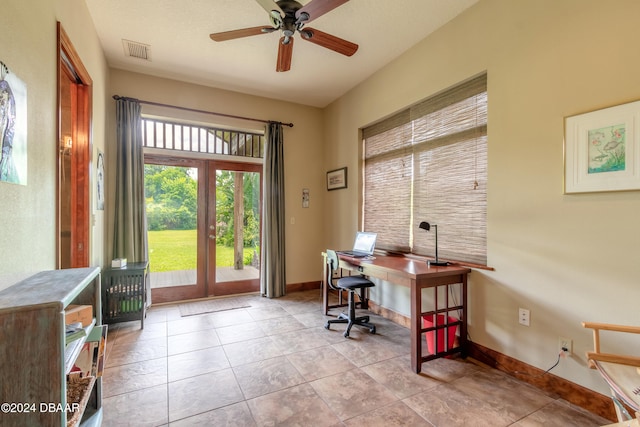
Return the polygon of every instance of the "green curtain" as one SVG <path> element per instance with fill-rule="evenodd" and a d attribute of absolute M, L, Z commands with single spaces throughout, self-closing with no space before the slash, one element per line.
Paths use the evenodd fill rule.
<path fill-rule="evenodd" d="M 141 106 L 137 100 L 128 98 L 118 98 L 116 102 L 117 140 L 116 183 L 115 213 L 113 247 L 113 258 L 127 258 L 127 262 L 146 262 L 148 258 L 147 229 L 144 190 L 144 161 L 142 139 Z M 148 288 L 147 302 L 150 303 L 150 289 Z"/>
<path fill-rule="evenodd" d="M 286 294 L 285 259 L 285 225 L 284 168 L 283 130 L 281 123 L 268 123 L 267 129 L 264 165 L 263 218 L 263 239 L 261 255 L 261 294 L 269 298 L 279 297 Z"/>

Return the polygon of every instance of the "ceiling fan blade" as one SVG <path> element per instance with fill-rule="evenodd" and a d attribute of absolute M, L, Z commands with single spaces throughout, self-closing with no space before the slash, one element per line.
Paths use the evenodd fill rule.
<path fill-rule="evenodd" d="M 288 38 L 288 43 L 284 44 L 286 37 L 280 37 L 279 45 L 277 61 L 276 72 L 284 72 L 290 70 L 291 66 L 292 57 L 293 51 L 293 45 L 294 39 L 291 37 Z"/>
<path fill-rule="evenodd" d="M 357 51 L 359 46 L 356 44 L 324 32 L 311 28 L 306 28 L 300 31 L 302 38 L 313 43 L 326 48 L 347 56 L 352 56 Z"/>
<path fill-rule="evenodd" d="M 347 2 L 348 0 L 312 0 L 307 4 L 298 10 L 297 10 L 295 15 L 298 22 L 307 23 L 323 15 Z"/>
<path fill-rule="evenodd" d="M 269 33 L 275 31 L 275 28 L 267 26 L 261 26 L 255 27 L 228 31 L 215 33 L 210 34 L 210 38 L 215 41 L 220 42 L 239 38 Z"/>

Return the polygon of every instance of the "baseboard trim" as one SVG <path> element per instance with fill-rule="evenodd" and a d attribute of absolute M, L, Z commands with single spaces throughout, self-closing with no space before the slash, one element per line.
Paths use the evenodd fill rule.
<path fill-rule="evenodd" d="M 307 290 L 321 289 L 321 282 L 315 281 L 313 282 L 305 282 L 289 284 L 286 285 L 286 293 L 292 292 L 309 291 Z"/>
<path fill-rule="evenodd" d="M 596 414 L 614 422 L 618 420 L 610 397 L 584 387 L 550 373 L 543 374 L 545 371 L 471 341 L 468 356 L 486 365 L 506 373 L 520 380 L 532 385 L 556 398 L 561 398 L 592 413 Z M 369 310 L 405 327 L 410 328 L 410 318 L 406 316 L 381 306 L 369 300 Z"/>

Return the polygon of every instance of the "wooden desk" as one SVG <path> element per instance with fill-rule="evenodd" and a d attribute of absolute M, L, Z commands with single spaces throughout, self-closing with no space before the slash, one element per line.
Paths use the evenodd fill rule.
<path fill-rule="evenodd" d="M 341 269 L 355 272 L 380 279 L 410 288 L 411 308 L 411 362 L 412 370 L 416 373 L 420 373 L 423 362 L 455 353 L 461 353 L 464 358 L 467 353 L 467 275 L 472 271 L 468 268 L 457 266 L 448 266 L 444 267 L 428 266 L 424 261 L 416 260 L 402 256 L 377 256 L 373 259 L 352 258 L 340 255 L 339 265 Z M 436 342 L 433 354 L 423 354 L 422 346 L 423 334 L 431 332 L 434 337 L 438 337 L 438 331 L 445 330 L 443 335 L 447 336 L 446 329 L 455 325 L 459 327 L 459 346 L 448 350 L 445 344 L 442 351 L 438 351 L 442 344 Z M 423 328 L 422 317 L 442 315 L 446 319 L 454 313 L 458 321 L 451 323 L 438 324 L 432 327 Z M 423 311 L 422 302 L 422 291 L 426 288 L 432 288 L 434 302 L 431 310 Z M 332 307 L 328 303 L 329 288 L 323 279 L 323 292 L 324 314 Z M 458 286 L 461 301 L 457 303 L 450 298 L 452 286 Z M 438 292 L 439 288 L 444 290 L 444 304 L 442 308 L 442 291 Z"/>

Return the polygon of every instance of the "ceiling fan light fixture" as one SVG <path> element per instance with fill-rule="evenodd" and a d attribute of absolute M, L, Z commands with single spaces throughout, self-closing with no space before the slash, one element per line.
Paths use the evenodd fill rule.
<path fill-rule="evenodd" d="M 272 10 L 269 14 L 271 23 L 275 29 L 279 29 L 282 25 L 283 20 L 281 15 L 279 11 L 275 10 Z"/>
<path fill-rule="evenodd" d="M 301 12 L 299 16 L 297 18 L 296 23 L 299 27 L 300 28 L 310 19 L 310 15 L 306 12 Z"/>
<path fill-rule="evenodd" d="M 309 30 L 302 30 L 304 31 L 300 31 L 301 36 L 306 40 L 310 40 L 313 36 L 313 32 Z"/>

